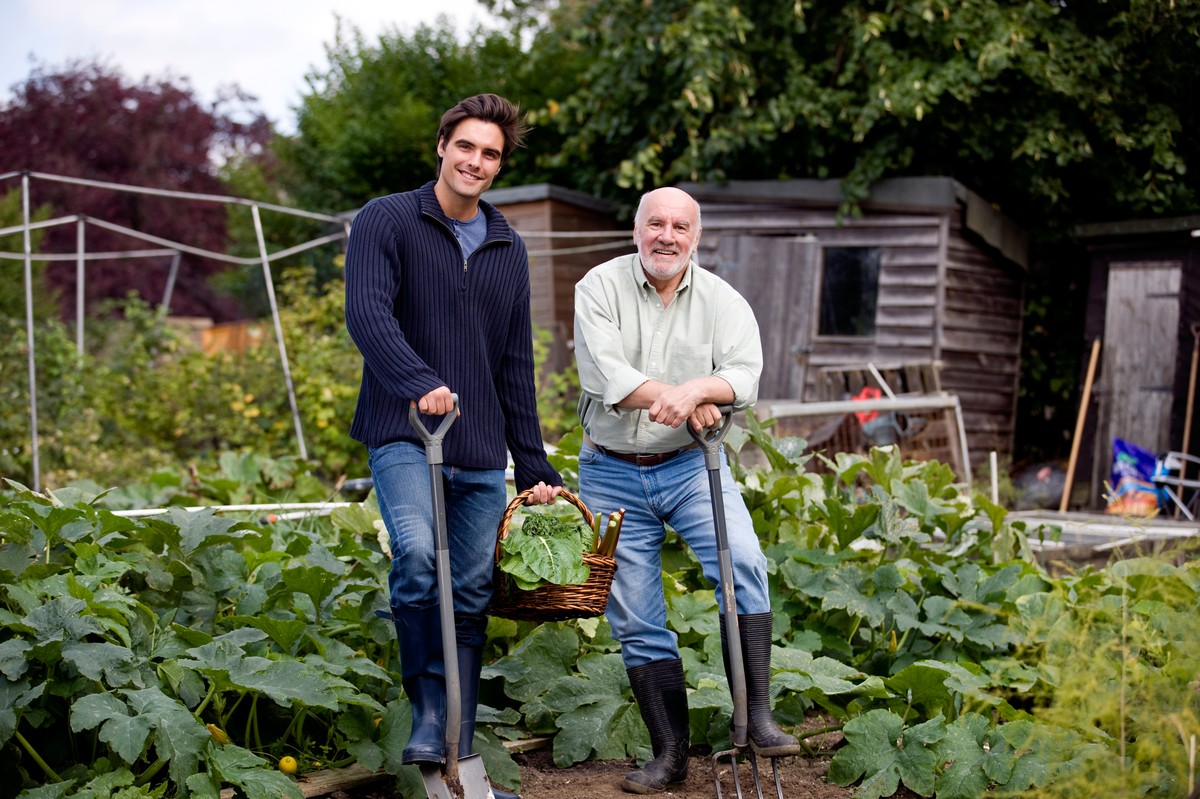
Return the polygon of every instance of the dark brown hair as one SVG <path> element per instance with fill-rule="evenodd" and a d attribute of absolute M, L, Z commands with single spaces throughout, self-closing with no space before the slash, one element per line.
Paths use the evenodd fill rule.
<path fill-rule="evenodd" d="M 438 145 L 444 145 L 448 142 L 458 124 L 465 119 L 475 119 L 496 124 L 501 130 L 505 141 L 501 157 L 501 164 L 505 163 L 514 149 L 523 145 L 525 136 L 530 129 L 517 105 L 495 94 L 485 93 L 466 98 L 462 100 L 443 114 L 437 136 Z M 440 169 L 442 159 L 439 156 L 438 163 Z"/>

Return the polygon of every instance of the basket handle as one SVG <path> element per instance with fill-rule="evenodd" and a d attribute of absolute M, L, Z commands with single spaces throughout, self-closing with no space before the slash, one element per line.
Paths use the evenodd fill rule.
<path fill-rule="evenodd" d="M 518 494 L 509 504 L 503 516 L 498 529 L 498 535 L 495 553 L 495 558 L 497 565 L 502 558 L 502 543 L 509 534 L 509 527 L 512 517 L 516 511 L 533 492 L 532 488 Z M 577 497 L 564 487 L 559 495 L 575 506 L 580 512 L 587 526 L 591 528 L 594 522 L 594 515 Z"/>

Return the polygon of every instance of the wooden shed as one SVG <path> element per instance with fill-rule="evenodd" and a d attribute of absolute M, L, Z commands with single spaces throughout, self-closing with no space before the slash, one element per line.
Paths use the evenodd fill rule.
<path fill-rule="evenodd" d="M 980 464 L 992 450 L 1011 455 L 1020 360 L 1024 278 L 1028 265 L 1028 236 L 979 195 L 949 177 L 890 178 L 875 185 L 855 216 L 838 213 L 843 199 L 837 180 L 761 181 L 679 185 L 701 202 L 703 232 L 698 259 L 736 286 L 755 308 L 762 332 L 765 366 L 759 397 L 766 399 L 829 399 L 816 391 L 823 370 L 844 365 L 889 364 L 930 364 L 936 367 L 941 390 L 958 396 L 972 463 Z"/>
<path fill-rule="evenodd" d="M 1154 220 L 1135 220 L 1078 226 L 1074 234 L 1089 252 L 1090 274 L 1085 322 L 1085 347 L 1100 339 L 1100 357 L 1084 440 L 1092 445 L 1084 447 L 1079 468 L 1080 481 L 1091 474 L 1091 505 L 1100 507 L 1110 468 L 1114 438 L 1124 439 L 1158 455 L 1169 450 L 1200 453 L 1200 430 L 1193 401 L 1191 425 L 1187 424 L 1188 396 L 1196 388 L 1192 384 L 1193 359 L 1200 345 L 1200 215 Z"/>
<path fill-rule="evenodd" d="M 566 366 L 572 357 L 569 345 L 573 336 L 574 286 L 590 268 L 603 261 L 634 249 L 631 230 L 615 230 L 616 205 L 580 192 L 550 184 L 532 184 L 527 186 L 493 189 L 484 194 L 484 199 L 496 206 L 525 241 L 530 255 L 531 303 L 534 324 L 553 332 L 554 345 L 550 360 L 551 369 L 559 370 Z"/>

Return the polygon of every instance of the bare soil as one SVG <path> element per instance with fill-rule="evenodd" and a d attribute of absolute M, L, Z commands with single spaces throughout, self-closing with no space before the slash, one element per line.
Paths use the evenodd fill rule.
<path fill-rule="evenodd" d="M 513 755 L 522 776 L 521 799 L 629 799 L 634 795 L 621 790 L 622 779 L 637 766 L 632 759 L 609 761 L 589 761 L 566 768 L 555 767 L 550 749 L 544 748 Z M 849 799 L 854 795 L 853 787 L 843 787 L 829 783 L 826 779 L 833 751 L 844 741 L 839 733 L 830 733 L 808 739 L 808 744 L 819 750 L 815 755 L 778 760 L 780 785 L 784 799 Z M 657 796 L 673 799 L 716 799 L 716 777 L 722 779 L 722 796 L 728 799 L 737 798 L 729 759 L 723 757 L 715 771 L 713 756 L 694 747 L 686 781 Z M 372 787 L 346 793 L 334 792 L 335 799 L 401 799 L 383 785 L 377 784 Z M 762 757 L 758 763 L 763 799 L 776 799 L 771 759 Z M 744 761 L 738 766 L 743 798 L 757 799 L 750 765 Z M 902 787 L 893 795 L 899 799 L 918 799 L 918 795 Z M 824 722 L 811 718 L 804 726 L 813 727 Z"/>
<path fill-rule="evenodd" d="M 620 786 L 624 776 L 636 767 L 633 761 L 590 761 L 565 769 L 559 769 L 554 766 L 549 752 L 543 750 L 515 756 L 522 770 L 522 799 L 630 799 L 631 794 L 623 792 Z M 845 799 L 853 795 L 849 789 L 830 784 L 825 779 L 829 762 L 828 757 L 780 759 L 780 782 L 785 798 L 804 797 L 811 799 Z M 705 755 L 695 755 L 690 759 L 688 776 L 685 782 L 660 795 L 674 799 L 714 799 L 716 793 L 713 757 Z M 759 763 L 761 783 L 764 797 L 770 799 L 776 797 L 769 758 Z M 721 776 L 723 797 L 736 797 L 729 761 L 723 758 L 716 773 Z M 739 767 L 739 776 L 744 797 L 756 797 L 751 770 L 744 761 Z"/>

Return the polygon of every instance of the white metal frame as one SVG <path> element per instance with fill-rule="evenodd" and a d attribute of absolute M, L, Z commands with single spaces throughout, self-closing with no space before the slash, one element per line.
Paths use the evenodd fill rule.
<path fill-rule="evenodd" d="M 161 189 L 28 171 L 0 173 L 0 184 L 19 176 L 22 190 L 22 225 L 0 229 L 0 235 L 23 233 L 22 253 L 0 252 L 0 260 L 23 260 L 26 321 L 28 378 L 30 406 L 33 490 L 40 490 L 40 471 L 32 283 L 32 264 L 34 260 L 43 261 L 75 259 L 77 263 L 76 332 L 78 354 L 83 352 L 83 300 L 85 263 L 90 260 L 171 256 L 172 261 L 161 307 L 168 310 L 181 253 L 238 265 L 261 264 L 275 331 L 278 349 L 301 459 L 307 459 L 307 451 L 278 310 L 270 266 L 271 262 L 329 243 L 348 238 L 350 222 L 339 217 L 236 197 Z M 258 258 L 237 257 L 156 236 L 93 217 L 75 215 L 39 222 L 31 221 L 31 180 L 36 180 L 178 199 L 250 207 L 260 252 Z M 259 209 L 263 209 L 341 225 L 340 231 L 273 253 L 267 253 Z M 86 223 L 162 247 L 158 250 L 135 250 L 111 253 L 86 253 L 84 244 Z M 32 253 L 31 231 L 75 222 L 78 230 L 75 254 Z"/>

